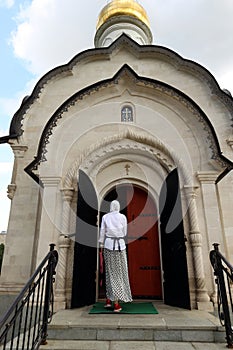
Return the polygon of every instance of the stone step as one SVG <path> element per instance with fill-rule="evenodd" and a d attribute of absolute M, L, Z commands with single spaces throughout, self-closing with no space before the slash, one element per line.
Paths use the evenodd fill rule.
<path fill-rule="evenodd" d="M 78 341 L 92 341 L 105 342 L 116 341 L 121 342 L 125 341 L 148 342 L 164 342 L 162 341 L 181 342 L 225 343 L 225 330 L 220 324 L 219 320 L 213 313 L 196 310 L 186 310 L 170 307 L 156 301 L 155 306 L 160 314 L 151 315 L 103 314 L 89 314 L 90 307 L 86 307 L 78 309 L 58 311 L 54 316 L 52 321 L 48 329 L 48 342 L 57 340 Z"/>
<path fill-rule="evenodd" d="M 187 342 L 185 341 L 194 342 L 225 342 L 225 334 L 211 331 L 190 330 L 178 331 L 173 330 L 159 331 L 157 330 L 153 331 L 149 330 L 133 329 L 135 330 L 130 329 L 118 330 L 112 329 L 108 330 L 104 329 L 101 329 L 95 332 L 91 329 L 76 329 L 72 328 L 69 332 L 58 330 L 49 334 L 48 340 L 52 339 L 55 340 L 85 340 L 108 341 L 112 340 L 117 341 L 168 341 Z"/>
<path fill-rule="evenodd" d="M 160 314 L 148 315 L 107 314 L 88 314 L 91 307 L 87 307 L 71 310 L 61 310 L 55 314 L 48 328 L 48 337 L 46 345 L 40 346 L 40 350 L 74 350 L 72 349 L 81 350 L 140 350 L 174 350 L 178 349 L 191 350 L 214 350 L 226 348 L 225 329 L 221 326 L 217 317 L 212 313 L 203 311 L 193 310 L 192 311 L 169 307 L 161 303 L 156 302 L 155 305 Z M 8 343 L 7 348 L 12 350 L 16 349 L 17 340 L 12 344 Z"/>
<path fill-rule="evenodd" d="M 39 350 L 143 350 L 196 350 L 217 350 L 226 349 L 226 344 L 224 343 L 188 342 L 168 342 L 150 341 L 79 341 L 69 340 L 65 341 L 59 340 L 49 340 L 47 344 L 43 346 L 40 346 Z"/>
<path fill-rule="evenodd" d="M 118 326 L 110 328 L 100 326 L 99 328 L 95 327 L 95 328 L 86 326 L 84 327 L 70 327 L 53 329 L 49 329 L 48 334 L 48 339 L 59 340 L 88 340 L 109 341 L 114 340 L 125 341 L 123 340 L 132 341 L 171 341 L 186 342 L 184 341 L 195 342 L 199 341 L 206 342 L 225 342 L 225 333 L 214 329 L 207 329 L 191 328 L 183 329 L 167 328 L 161 329 L 155 328 L 148 328 L 142 324 L 142 326 L 133 328 L 129 327 L 118 328 Z"/>

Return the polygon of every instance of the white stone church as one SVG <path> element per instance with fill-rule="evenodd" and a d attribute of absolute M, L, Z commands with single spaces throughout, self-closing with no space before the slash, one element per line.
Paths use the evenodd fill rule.
<path fill-rule="evenodd" d="M 233 254 L 233 174 L 233 98 L 227 90 L 221 90 L 213 75 L 199 64 L 184 58 L 168 48 L 154 45 L 148 17 L 142 6 L 135 0 L 112 0 L 100 11 L 94 41 L 95 47 L 77 54 L 69 63 L 51 70 L 38 81 L 31 95 L 26 97 L 12 119 L 9 135 L 1 138 L 0 142 L 9 144 L 14 154 L 14 165 L 11 183 L 8 187 L 8 195 L 11 200 L 11 207 L 0 285 L 0 294 L 14 294 L 22 288 L 49 250 L 49 243 L 55 243 L 59 254 L 55 290 L 56 308 L 73 308 L 91 304 L 105 295 L 100 281 L 98 245 L 98 233 L 102 215 L 109 209 L 109 201 L 117 198 L 128 221 L 128 242 L 127 247 L 130 283 L 134 299 L 162 300 L 166 304 L 189 309 L 210 309 L 216 297 L 216 289 L 209 255 L 213 243 L 219 243 L 221 252 L 231 261 Z"/>

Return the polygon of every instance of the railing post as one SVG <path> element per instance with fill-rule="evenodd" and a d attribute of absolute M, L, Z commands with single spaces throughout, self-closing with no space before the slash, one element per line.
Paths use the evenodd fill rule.
<path fill-rule="evenodd" d="M 53 288 L 54 278 L 58 257 L 58 252 L 54 250 L 55 244 L 50 244 L 50 250 L 30 278 L 26 284 L 7 311 L 0 320 L 0 342 L 3 346 L 3 349 L 8 348 L 8 341 L 11 349 L 18 349 L 19 347 L 23 349 L 37 349 L 42 344 L 46 344 L 47 332 L 47 325 L 51 320 L 53 313 Z M 36 308 L 34 313 L 35 296 L 36 298 Z"/>
<path fill-rule="evenodd" d="M 214 258 L 215 260 L 214 265 L 213 264 L 213 260 L 212 262 L 213 268 L 214 266 L 215 274 L 218 278 L 222 304 L 224 319 L 224 324 L 226 333 L 227 347 L 229 348 L 233 348 L 233 334 L 231 324 L 228 301 L 225 283 L 221 258 L 219 254 L 219 247 L 218 249 L 219 244 L 215 243 L 213 244 L 214 248 L 214 251 L 212 251 L 212 258 L 214 254 Z"/>
<path fill-rule="evenodd" d="M 41 345 L 46 345 L 47 343 L 47 335 L 48 324 L 49 314 L 50 310 L 49 309 L 51 294 L 52 290 L 53 276 L 55 272 L 54 269 L 55 265 L 54 258 L 55 260 L 55 255 L 51 254 L 48 261 L 48 267 L 46 279 L 45 295 L 44 302 L 43 322 L 42 329 L 42 333 L 41 337 L 42 341 L 41 340 Z M 54 251 L 55 244 L 50 244 L 50 252 Z"/>

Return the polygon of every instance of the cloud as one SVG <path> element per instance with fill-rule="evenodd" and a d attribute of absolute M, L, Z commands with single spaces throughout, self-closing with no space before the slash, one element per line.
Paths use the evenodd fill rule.
<path fill-rule="evenodd" d="M 2 175 L 4 174 L 8 176 L 5 177 L 7 178 L 10 173 L 11 175 L 13 164 L 12 162 L 0 162 L 0 167 L 1 183 L 3 179 Z"/>
<path fill-rule="evenodd" d="M 0 189 L 0 198 L 4 198 L 5 200 L 3 201 L 2 199 L 0 202 L 0 232 L 2 231 L 6 231 L 7 229 L 9 214 L 10 210 L 10 206 L 11 202 L 7 197 L 7 186 L 4 190 L 4 188 Z"/>
<path fill-rule="evenodd" d="M 56 0 L 33 0 L 29 6 L 22 7 L 17 17 L 17 29 L 12 35 L 11 41 L 14 48 L 15 55 L 27 62 L 27 66 L 30 71 L 35 74 L 41 74 L 55 66 L 66 63 L 68 61 L 81 50 L 88 48 L 93 47 L 93 40 L 95 31 L 95 27 L 97 19 L 97 15 L 103 4 L 101 0 L 87 2 L 84 6 L 75 0 L 59 0 L 59 6 Z"/>
<path fill-rule="evenodd" d="M 184 57 L 195 61 L 205 66 L 215 77 L 222 88 L 226 88 L 233 92 L 233 47 L 232 43 L 233 23 L 232 19 L 233 7 L 233 0 L 175 0 L 159 0 L 155 1 L 147 0 L 139 0 L 149 17 L 154 38 L 154 44 L 165 46 L 172 49 Z M 87 0 L 83 2 L 75 0 L 31 0 L 21 6 L 16 18 L 16 28 L 11 37 L 11 43 L 16 57 L 24 61 L 28 70 L 37 76 L 44 74 L 50 69 L 61 64 L 67 63 L 71 58 L 81 51 L 94 47 L 94 37 L 98 14 L 107 2 L 102 0 Z M 27 84 L 23 91 L 19 91 L 16 95 L 10 98 L 0 98 L 0 105 L 4 115 L 10 119 L 19 107 L 24 96 L 29 94 L 38 79 L 34 79 Z M 11 8 L 14 4 L 14 0 L 0 0 L 0 7 Z M 0 174 L 6 173 L 12 163 L 2 162 L 0 166 Z M 9 131 L 1 130 L 0 135 L 7 135 Z"/>
<path fill-rule="evenodd" d="M 232 19 L 233 7 L 233 2 L 230 0 L 223 0 L 220 2 L 217 0 L 194 0 L 186 1 L 182 0 L 174 1 L 164 1 L 160 0 L 157 11 L 153 19 L 155 21 L 152 25 L 154 28 L 155 42 L 170 47 L 185 57 L 196 61 L 205 66 L 214 73 L 221 73 L 226 67 L 230 65 L 233 59 L 233 47 L 232 42 L 233 23 Z"/>
<path fill-rule="evenodd" d="M 7 8 L 11 8 L 14 4 L 14 0 L 0 0 L 0 7 Z"/>
<path fill-rule="evenodd" d="M 0 97 L 0 102 L 2 114 L 3 115 L 8 116 L 6 117 L 10 116 L 12 117 L 15 112 L 18 108 L 20 104 L 21 97 L 17 96 L 18 97 L 7 98 L 3 97 L 5 98 Z"/>
<path fill-rule="evenodd" d="M 3 136 L 7 135 L 8 134 L 8 130 L 4 129 L 0 129 L 0 137 Z"/>
<path fill-rule="evenodd" d="M 0 130 L 0 136 L 4 136 L 9 134 L 9 130 L 10 122 L 12 118 L 15 113 L 19 108 L 21 104 L 23 99 L 26 95 L 30 95 L 38 79 L 34 78 L 27 82 L 27 83 L 24 87 L 24 89 L 17 92 L 16 92 L 14 96 L 10 97 L 0 97 L 0 106 L 1 118 L 2 118 L 6 119 L 3 121 L 3 119 L 1 121 L 1 127 L 5 127 L 6 123 L 8 127 L 9 128 L 4 130 Z"/>
<path fill-rule="evenodd" d="M 230 69 L 221 75 L 219 81 L 221 88 L 229 90 L 232 96 L 233 96 L 233 65 Z"/>
<path fill-rule="evenodd" d="M 231 67 L 233 59 L 233 47 L 232 43 L 233 23 L 232 19 L 233 7 L 233 0 L 192 0 L 188 1 L 184 0 L 159 0 L 155 2 L 150 0 L 143 0 L 142 4 L 147 12 L 149 17 L 154 38 L 154 43 L 168 47 L 185 57 L 193 60 L 205 66 L 215 76 L 225 75 Z M 79 52 L 94 46 L 95 27 L 97 22 L 98 15 L 104 4 L 102 0 L 88 0 L 82 3 L 75 0 L 59 0 L 59 6 L 57 0 L 32 0 L 30 4 L 21 8 L 17 18 L 17 29 L 12 35 L 12 44 L 14 48 L 15 55 L 26 62 L 28 70 L 35 74 L 43 74 L 55 66 L 66 63 Z"/>
<path fill-rule="evenodd" d="M 0 187 L 0 231 L 5 231 L 7 228 L 9 214 L 10 208 L 10 203 L 11 203 L 7 196 L 7 187 L 11 180 L 11 175 L 13 166 L 13 162 L 0 162 L 0 179 L 1 177 Z"/>

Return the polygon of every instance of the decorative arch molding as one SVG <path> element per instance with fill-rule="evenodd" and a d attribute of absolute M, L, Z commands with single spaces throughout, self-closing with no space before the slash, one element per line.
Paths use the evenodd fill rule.
<path fill-rule="evenodd" d="M 75 188 L 77 185 L 77 179 L 78 169 L 81 168 L 93 177 L 104 167 L 106 167 L 109 162 L 111 163 L 111 157 L 113 153 L 120 155 L 122 159 L 125 159 L 125 154 L 132 152 L 136 150 L 147 157 L 147 158 L 157 160 L 168 173 L 175 167 L 178 167 L 180 172 L 182 182 L 186 185 L 192 185 L 192 175 L 185 166 L 181 158 L 177 156 L 175 152 L 158 139 L 151 135 L 128 128 L 127 130 L 114 136 L 108 137 L 88 148 L 72 165 L 64 178 L 63 185 L 64 188 Z"/>
<path fill-rule="evenodd" d="M 197 119 L 198 123 L 201 123 L 203 129 L 206 134 L 206 141 L 208 144 L 212 154 L 211 158 L 215 160 L 223 169 L 229 168 L 232 164 L 229 160 L 222 155 L 216 134 L 214 129 L 208 118 L 196 103 L 183 93 L 175 88 L 162 82 L 151 79 L 138 76 L 128 65 L 124 65 L 116 74 L 113 78 L 102 81 L 76 93 L 60 106 L 50 119 L 45 127 L 40 140 L 37 155 L 33 161 L 25 168 L 25 171 L 36 180 L 39 182 L 36 174 L 39 164 L 46 161 L 47 146 L 50 142 L 50 138 L 59 122 L 60 119 L 64 118 L 69 109 L 78 103 L 82 100 L 99 91 L 118 84 L 123 80 L 127 82 L 130 81 L 134 84 L 135 88 L 140 87 L 144 87 L 151 88 L 151 91 L 162 93 L 179 102 L 192 113 L 193 117 Z"/>
<path fill-rule="evenodd" d="M 194 192 L 197 188 L 193 183 L 193 175 L 178 155 L 166 145 L 159 140 L 152 136 L 136 130 L 129 129 L 114 136 L 106 138 L 87 149 L 85 153 L 80 156 L 67 172 L 63 182 L 63 189 L 75 189 L 78 182 L 78 170 L 81 169 L 88 171 L 88 176 L 93 176 L 103 168 L 107 166 L 112 154 L 124 157 L 124 151 L 133 153 L 135 149 L 139 153 L 144 154 L 144 158 L 152 162 L 153 158 L 158 161 L 167 172 L 171 172 L 174 168 L 178 168 L 180 180 L 180 187 L 184 190 L 183 207 L 184 212 L 188 214 L 186 218 L 188 227 L 187 234 L 190 244 L 190 248 L 189 252 L 191 261 L 190 274 L 190 279 L 194 285 L 194 291 L 192 303 L 209 303 L 209 297 L 206 290 L 202 250 L 202 235 L 199 229 L 196 202 Z M 108 186 L 119 181 L 119 177 L 116 181 L 116 179 L 102 190 L 106 191 Z M 132 182 L 140 181 L 135 177 Z M 65 215 L 65 209 L 62 215 Z M 139 185 L 143 185 L 142 181 Z"/>
<path fill-rule="evenodd" d="M 145 191 L 148 191 L 156 203 L 156 199 L 158 198 L 158 192 L 149 184 L 141 179 L 139 180 L 135 178 L 124 179 L 120 178 L 106 184 L 100 189 L 99 196 L 101 199 L 110 191 L 117 185 L 122 185 L 129 184 L 129 180 L 131 185 L 140 187 L 141 188 Z"/>

